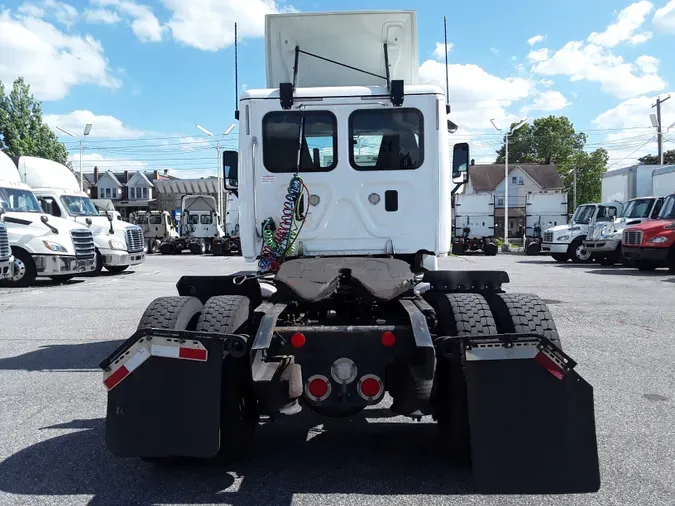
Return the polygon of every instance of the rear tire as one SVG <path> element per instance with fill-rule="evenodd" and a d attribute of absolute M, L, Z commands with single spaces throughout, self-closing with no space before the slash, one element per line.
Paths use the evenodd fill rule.
<path fill-rule="evenodd" d="M 12 248 L 12 254 L 14 257 L 13 276 L 6 281 L 7 285 L 11 287 L 27 287 L 33 284 L 37 277 L 37 269 L 34 261 L 29 253 L 20 249 Z"/>
<path fill-rule="evenodd" d="M 470 452 L 470 439 L 468 413 L 468 404 L 464 369 L 465 365 L 463 352 L 458 342 L 452 353 L 452 358 L 439 357 L 434 398 L 436 410 L 436 419 L 445 440 L 454 454 L 466 457 Z M 482 295 L 470 293 L 446 294 L 439 300 L 438 307 L 439 322 L 441 334 L 451 336 L 486 336 L 497 333 L 497 327 L 488 303 Z"/>
<path fill-rule="evenodd" d="M 218 458 L 227 461 L 238 460 L 250 451 L 253 445 L 254 437 L 259 418 L 256 399 L 254 393 L 248 356 L 241 358 L 233 358 L 229 355 L 223 359 L 223 369 L 221 395 L 221 443 Z M 235 295 L 211 297 L 205 305 L 197 321 L 196 330 L 217 333 L 234 333 L 249 320 L 250 302 L 247 297 Z"/>
<path fill-rule="evenodd" d="M 534 333 L 546 337 L 562 350 L 560 338 L 554 321 L 548 308 L 541 298 L 533 294 L 502 294 L 495 294 L 488 299 L 496 322 L 499 333 Z"/>

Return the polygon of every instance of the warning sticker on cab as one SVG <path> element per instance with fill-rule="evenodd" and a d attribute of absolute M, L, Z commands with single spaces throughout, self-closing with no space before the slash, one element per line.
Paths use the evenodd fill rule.
<path fill-rule="evenodd" d="M 273 174 L 263 174 L 262 177 L 262 183 L 269 183 L 274 184 L 275 182 L 275 175 Z"/>

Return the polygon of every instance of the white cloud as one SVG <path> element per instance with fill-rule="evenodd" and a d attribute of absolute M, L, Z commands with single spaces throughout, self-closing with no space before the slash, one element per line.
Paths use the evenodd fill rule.
<path fill-rule="evenodd" d="M 146 132 L 130 128 L 124 125 L 122 121 L 110 115 L 97 115 L 90 111 L 86 110 L 77 110 L 63 115 L 53 114 L 44 115 L 44 121 L 61 137 L 67 137 L 55 128 L 57 125 L 67 130 L 76 135 L 80 135 L 84 127 L 87 123 L 92 123 L 92 128 L 88 138 L 113 138 L 118 139 L 143 137 Z M 73 139 L 68 138 L 69 141 Z"/>
<path fill-rule="evenodd" d="M 532 46 L 542 41 L 546 38 L 544 35 L 535 35 L 527 40 L 527 43 L 531 46 Z"/>
<path fill-rule="evenodd" d="M 117 23 L 121 20 L 120 16 L 114 10 L 98 9 L 94 10 L 86 10 L 84 13 L 84 18 L 87 23 L 92 24 L 113 24 Z"/>
<path fill-rule="evenodd" d="M 537 50 L 533 50 L 527 55 L 527 59 L 531 62 L 539 62 L 548 60 L 550 57 L 550 50 L 547 48 L 542 48 Z"/>
<path fill-rule="evenodd" d="M 659 60 L 651 56 L 643 55 L 637 58 L 636 63 L 638 67 L 642 72 L 650 74 L 656 74 L 658 71 Z"/>
<path fill-rule="evenodd" d="M 642 0 L 628 6 L 619 12 L 616 22 L 608 27 L 605 31 L 600 33 L 592 32 L 588 38 L 588 42 L 605 47 L 614 47 L 623 42 L 634 44 L 644 43 L 651 38 L 651 32 L 635 33 L 642 26 L 653 7 L 652 3 L 646 0 Z"/>
<path fill-rule="evenodd" d="M 500 54 L 500 50 L 496 48 L 490 48 L 490 50 L 494 55 L 498 55 Z"/>
<path fill-rule="evenodd" d="M 488 121 L 492 118 L 503 124 L 518 119 L 513 115 L 508 113 L 506 109 L 516 101 L 523 99 L 531 93 L 535 86 L 535 82 L 521 78 L 502 78 L 489 74 L 479 66 L 471 64 L 466 65 L 450 64 L 449 69 L 450 101 L 452 108 L 451 117 L 460 127 L 468 129 L 476 129 L 493 128 Z M 445 90 L 445 73 L 444 64 L 431 60 L 427 60 L 419 68 L 420 82 L 437 84 Z"/>
<path fill-rule="evenodd" d="M 103 7 L 107 7 L 115 11 L 121 17 L 128 19 L 133 32 L 141 42 L 158 42 L 163 39 L 163 35 L 167 28 L 161 25 L 158 19 L 147 5 L 138 4 L 131 0 L 91 0 L 93 4 Z"/>
<path fill-rule="evenodd" d="M 549 112 L 558 111 L 570 105 L 570 103 L 560 91 L 548 90 L 538 94 L 530 105 L 523 107 L 523 113 L 526 114 L 532 111 L 542 111 Z"/>
<path fill-rule="evenodd" d="M 32 16 L 18 14 L 14 15 L 8 10 L 0 12 L 0 79 L 8 84 L 21 75 L 31 86 L 31 90 L 39 100 L 59 100 L 65 97 L 73 86 L 84 84 L 92 84 L 113 89 L 121 86 L 121 81 L 111 73 L 100 42 L 89 35 L 69 34 L 62 32 L 52 24 Z"/>
<path fill-rule="evenodd" d="M 443 42 L 436 42 L 436 46 L 433 55 L 436 59 L 440 61 L 444 61 L 446 56 L 445 45 Z M 448 41 L 448 49 L 447 47 L 448 54 L 453 48 L 454 44 Z"/>
<path fill-rule="evenodd" d="M 651 127 L 650 114 L 655 112 L 655 108 L 651 108 L 655 101 L 655 97 L 645 96 L 641 96 L 631 98 L 622 102 L 615 107 L 597 116 L 592 122 L 596 126 L 603 129 L 647 128 Z M 675 119 L 675 104 L 673 100 L 668 100 L 662 104 L 662 117 Z M 675 90 L 669 93 L 675 96 Z"/>
<path fill-rule="evenodd" d="M 242 38 L 247 37 L 259 37 L 264 35 L 264 16 L 271 13 L 296 11 L 293 7 L 280 7 L 280 3 L 272 0 L 248 0 L 244 1 L 226 0 L 162 0 L 163 5 L 173 13 L 168 25 L 174 39 L 185 44 L 202 50 L 215 51 L 230 46 L 234 41 L 234 21 L 238 22 L 238 36 Z"/>
<path fill-rule="evenodd" d="M 653 23 L 657 31 L 667 33 L 675 33 L 675 0 L 672 0 L 664 6 L 656 11 L 653 18 Z"/>
<path fill-rule="evenodd" d="M 645 57 L 641 57 L 642 65 L 624 62 L 623 58 L 595 44 L 585 44 L 580 41 L 570 41 L 548 59 L 537 62 L 533 67 L 534 72 L 547 76 L 562 75 L 568 75 L 571 81 L 587 80 L 600 83 L 603 91 L 610 93 L 619 98 L 628 98 L 633 96 L 662 90 L 667 85 L 657 73 L 658 60 L 650 57 L 650 64 L 645 66 Z"/>
<path fill-rule="evenodd" d="M 36 18 L 53 17 L 56 21 L 69 27 L 73 25 L 77 19 L 78 15 L 77 10 L 71 5 L 55 0 L 42 0 L 39 6 L 33 3 L 27 2 L 18 7 L 18 12 L 27 16 Z"/>
<path fill-rule="evenodd" d="M 135 170 L 144 169 L 148 164 L 142 161 L 107 157 L 99 153 L 84 153 L 82 157 L 82 169 L 85 174 L 93 171 L 94 167 L 98 167 L 99 171 L 99 177 L 108 170 L 114 171 Z M 74 172 L 79 175 L 80 159 L 79 151 L 68 154 L 68 159 L 72 164 Z"/>

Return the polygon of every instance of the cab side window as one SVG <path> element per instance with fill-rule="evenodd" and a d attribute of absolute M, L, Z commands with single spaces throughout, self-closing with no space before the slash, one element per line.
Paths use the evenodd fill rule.
<path fill-rule="evenodd" d="M 663 199 L 659 198 L 654 205 L 654 209 L 652 210 L 651 217 L 652 219 L 657 218 L 659 214 L 663 205 Z"/>
<path fill-rule="evenodd" d="M 51 197 L 37 197 L 43 210 L 47 214 L 49 214 L 55 217 L 61 217 L 61 212 L 59 207 L 56 201 Z"/>

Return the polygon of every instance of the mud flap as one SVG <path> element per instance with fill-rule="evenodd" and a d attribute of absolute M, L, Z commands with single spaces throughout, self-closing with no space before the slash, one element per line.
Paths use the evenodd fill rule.
<path fill-rule="evenodd" d="M 231 351 L 232 340 L 239 337 L 198 332 L 145 329 L 136 333 L 117 350 L 101 363 L 108 395 L 105 439 L 109 449 L 115 456 L 152 458 L 165 457 L 189 457 L 208 458 L 216 455 L 220 446 L 220 421 L 222 360 L 225 352 Z"/>
<path fill-rule="evenodd" d="M 592 386 L 572 370 L 576 364 L 547 339 L 536 335 L 516 334 L 465 340 L 467 386 L 472 466 L 476 491 L 485 494 L 550 494 L 591 493 L 599 490 L 600 480 Z"/>

